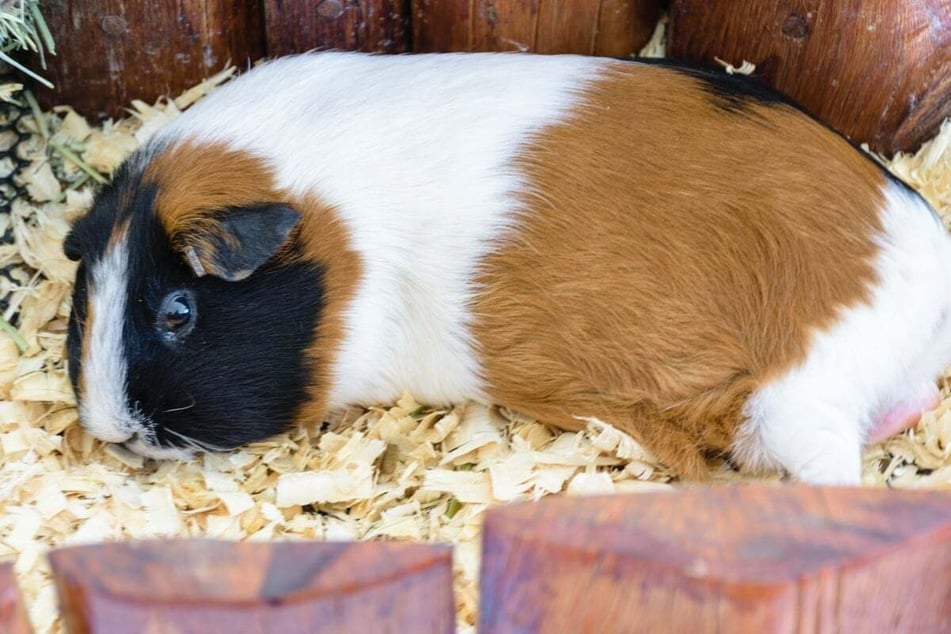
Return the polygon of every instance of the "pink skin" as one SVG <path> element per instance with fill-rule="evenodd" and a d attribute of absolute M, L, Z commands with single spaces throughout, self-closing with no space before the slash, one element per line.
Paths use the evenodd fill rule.
<path fill-rule="evenodd" d="M 876 444 L 917 424 L 923 412 L 928 411 L 937 406 L 940 401 L 940 394 L 934 383 L 920 388 L 917 395 L 900 402 L 890 409 L 869 432 L 867 444 Z"/>

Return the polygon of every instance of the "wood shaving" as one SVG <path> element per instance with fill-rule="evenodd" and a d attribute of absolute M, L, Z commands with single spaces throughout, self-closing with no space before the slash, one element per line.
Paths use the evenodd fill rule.
<path fill-rule="evenodd" d="M 659 20 L 649 40 L 641 49 L 638 53 L 638 57 L 657 58 L 662 58 L 666 56 L 666 35 L 668 16 L 664 14 Z"/>
<path fill-rule="evenodd" d="M 742 60 L 741 65 L 737 67 L 723 60 L 718 57 L 714 57 L 714 61 L 718 63 L 728 75 L 737 74 L 750 75 L 755 71 L 756 65 L 746 60 Z"/>
<path fill-rule="evenodd" d="M 52 152 L 30 116 L 21 125 L 34 135 L 22 150 L 32 163 L 24 182 L 33 200 L 19 200 L 9 221 L 14 244 L 0 246 L 0 261 L 9 273 L 0 286 L 7 320 L 15 324 L 27 347 L 23 351 L 4 333 L 0 340 L 0 557 L 13 561 L 37 633 L 63 632 L 45 551 L 65 544 L 154 537 L 201 536 L 243 540 L 346 540 L 386 538 L 455 544 L 455 586 L 460 633 L 475 631 L 480 528 L 484 511 L 492 505 L 559 493 L 578 494 L 655 491 L 675 485 L 670 472 L 632 438 L 599 420 L 585 420 L 583 432 L 563 432 L 501 409 L 469 403 L 446 409 L 428 409 L 407 395 L 394 404 L 344 413 L 322 434 L 320 421 L 228 454 L 206 454 L 190 462 L 152 462 L 92 439 L 80 429 L 64 365 L 70 282 L 76 266 L 61 256 L 60 246 L 69 223 L 89 206 L 93 189 L 87 184 L 75 185 L 83 174 Z M 951 489 L 951 379 L 941 382 L 943 401 L 914 428 L 866 451 L 862 482 L 869 486 Z M 130 118 L 93 127 L 68 107 L 46 114 L 53 139 L 62 139 L 87 163 L 107 174 L 141 142 L 234 72 L 230 71 L 174 100 L 151 105 L 135 102 Z M 939 135 L 914 155 L 899 155 L 888 165 L 924 194 L 951 227 L 951 122 L 946 122 Z M 711 475 L 717 482 L 746 479 L 725 466 Z"/>

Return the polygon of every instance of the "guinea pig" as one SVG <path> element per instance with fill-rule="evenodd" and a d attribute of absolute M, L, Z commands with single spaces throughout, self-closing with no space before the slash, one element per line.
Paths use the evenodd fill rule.
<path fill-rule="evenodd" d="M 859 483 L 862 444 L 903 429 L 937 399 L 936 378 L 951 359 L 951 251 L 948 234 L 929 204 L 867 156 L 780 96 L 745 78 L 657 62 L 511 54 L 372 55 L 329 51 L 267 62 L 214 92 L 151 138 L 123 164 L 64 242 L 66 255 L 79 261 L 68 339 L 69 370 L 87 432 L 150 457 L 185 457 L 197 450 L 223 450 L 261 439 L 346 406 L 391 402 L 405 391 L 433 406 L 472 400 L 497 404 L 562 428 L 577 429 L 597 417 L 629 433 L 684 478 L 703 478 L 710 455 L 730 455 L 737 466 L 755 471 L 780 470 L 808 483 Z"/>

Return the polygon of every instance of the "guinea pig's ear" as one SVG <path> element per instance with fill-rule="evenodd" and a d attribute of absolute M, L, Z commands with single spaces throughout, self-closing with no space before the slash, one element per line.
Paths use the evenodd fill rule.
<path fill-rule="evenodd" d="M 230 281 L 244 280 L 269 259 L 283 246 L 291 232 L 300 220 L 300 214 L 290 207 L 278 204 L 261 204 L 244 207 L 233 207 L 192 222 L 179 233 L 172 238 L 173 245 L 181 252 L 196 275 L 200 277 L 209 274 Z"/>
<path fill-rule="evenodd" d="M 110 229 L 109 227 L 98 227 L 99 232 L 89 213 L 76 220 L 72 225 L 63 242 L 63 253 L 69 260 L 76 261 L 82 259 L 90 241 L 90 234 L 96 235 L 102 230 L 107 236 Z"/>
<path fill-rule="evenodd" d="M 78 261 L 82 256 L 80 240 L 75 229 L 72 229 L 67 235 L 63 244 L 63 252 L 69 260 Z"/>

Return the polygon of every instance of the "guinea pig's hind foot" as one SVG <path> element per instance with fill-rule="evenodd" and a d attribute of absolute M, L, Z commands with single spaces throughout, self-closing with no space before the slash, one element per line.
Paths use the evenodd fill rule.
<path fill-rule="evenodd" d="M 857 486 L 861 484 L 861 450 L 857 439 L 853 439 L 847 448 L 843 442 L 835 451 L 831 451 L 829 446 L 842 440 L 832 434 L 820 433 L 820 437 L 827 445 L 815 450 L 812 456 L 807 457 L 801 454 L 794 456 L 792 466 L 787 469 L 795 479 L 803 483 L 817 485 L 834 485 Z"/>
<path fill-rule="evenodd" d="M 815 485 L 839 485 L 858 486 L 861 481 L 861 440 L 857 421 L 832 408 L 817 405 L 809 406 L 799 400 L 785 403 L 783 407 L 777 407 L 775 403 L 754 401 L 748 409 L 748 418 L 738 431 L 732 453 L 735 461 L 746 468 L 784 470 L 797 481 Z"/>
<path fill-rule="evenodd" d="M 905 399 L 891 406 L 877 417 L 875 425 L 869 430 L 866 443 L 870 445 L 880 442 L 907 429 L 916 425 L 924 412 L 934 409 L 940 403 L 940 393 L 936 385 L 931 381 L 920 386 Z"/>

